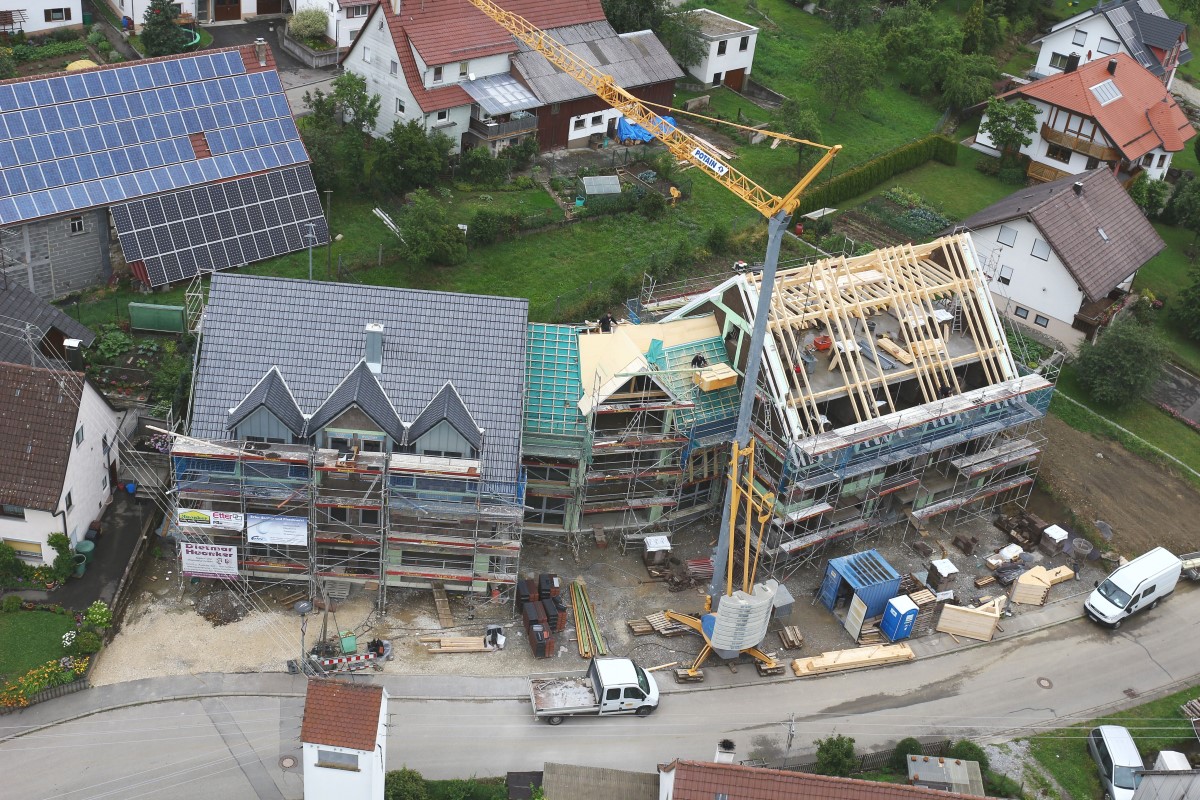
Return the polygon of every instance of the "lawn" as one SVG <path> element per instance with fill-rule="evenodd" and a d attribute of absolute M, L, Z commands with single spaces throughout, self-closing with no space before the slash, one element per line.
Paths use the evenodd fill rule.
<path fill-rule="evenodd" d="M 482 208 L 500 212 L 516 212 L 527 218 L 536 217 L 544 218 L 545 224 L 562 220 L 565 215 L 546 191 L 540 188 L 508 191 L 504 190 L 452 191 L 447 199 L 449 220 L 454 224 L 469 224 L 474 214 Z"/>
<path fill-rule="evenodd" d="M 1031 738 L 1031 753 L 1071 796 L 1077 798 L 1100 797 L 1101 791 L 1094 764 L 1087 751 L 1085 737 L 1088 730 L 1102 724 L 1121 725 L 1129 729 L 1147 765 L 1151 767 L 1158 751 L 1165 749 L 1195 749 L 1196 740 L 1190 725 L 1179 714 L 1178 707 L 1188 700 L 1200 698 L 1200 687 L 1194 687 L 1143 705 L 1071 727 L 1040 734 Z"/>
<path fill-rule="evenodd" d="M 64 656 L 61 638 L 64 633 L 75 628 L 73 617 L 41 611 L 20 611 L 0 614 L 0 681 L 18 676 L 37 666 Z"/>
<path fill-rule="evenodd" d="M 1171 323 L 1169 313 L 1172 298 L 1178 297 L 1181 291 L 1191 282 L 1190 272 L 1195 264 L 1186 254 L 1195 238 L 1194 234 L 1184 229 L 1158 224 L 1154 227 L 1167 244 L 1167 248 L 1151 260 L 1139 271 L 1134 284 L 1135 290 L 1148 290 L 1167 302 L 1166 313 L 1160 313 L 1157 324 L 1170 343 L 1172 359 L 1193 372 L 1200 373 L 1200 344 L 1189 338 Z"/>

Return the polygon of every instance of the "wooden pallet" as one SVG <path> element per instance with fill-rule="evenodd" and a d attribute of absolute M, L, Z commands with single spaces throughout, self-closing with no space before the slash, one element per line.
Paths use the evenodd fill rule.
<path fill-rule="evenodd" d="M 695 674 L 691 674 L 688 669 L 673 669 L 675 679 L 677 683 L 696 683 L 703 682 L 704 678 L 704 674 L 702 669 L 695 670 Z"/>
<path fill-rule="evenodd" d="M 864 647 L 827 652 L 810 659 L 797 659 L 792 662 L 792 668 L 796 675 L 801 677 L 810 675 L 849 670 L 915 660 L 915 655 L 907 644 L 896 644 Z"/>
<path fill-rule="evenodd" d="M 925 589 L 918 589 L 907 596 L 920 608 L 924 606 L 931 605 L 936 603 L 936 596 L 931 592 Z"/>
<path fill-rule="evenodd" d="M 644 618 L 627 620 L 627 624 L 633 635 L 640 636 L 649 635 L 655 633 L 655 628 L 648 620 Z"/>
<path fill-rule="evenodd" d="M 990 575 L 974 578 L 974 586 L 977 588 L 981 588 L 996 583 L 996 577 Z"/>
<path fill-rule="evenodd" d="M 803 646 L 804 641 L 804 637 L 799 628 L 795 626 L 786 626 L 777 632 L 784 650 L 799 649 Z"/>
<path fill-rule="evenodd" d="M 439 582 L 432 582 L 431 585 L 440 625 L 444 628 L 451 628 L 455 627 L 455 621 L 449 606 L 448 597 L 443 584 Z"/>
<path fill-rule="evenodd" d="M 693 630 L 686 625 L 668 619 L 663 611 L 646 616 L 646 621 L 652 626 L 655 632 L 665 637 L 672 637 L 682 635 L 690 632 Z"/>
<path fill-rule="evenodd" d="M 426 637 L 419 637 L 418 641 L 426 645 L 428 652 L 433 653 L 471 653 L 492 652 L 497 649 L 486 644 L 483 636 L 467 637 L 444 637 L 428 636 Z"/>
<path fill-rule="evenodd" d="M 778 663 L 773 667 L 766 667 L 763 663 L 756 661 L 755 664 L 758 674 L 763 677 L 783 675 L 785 671 L 785 665 Z"/>

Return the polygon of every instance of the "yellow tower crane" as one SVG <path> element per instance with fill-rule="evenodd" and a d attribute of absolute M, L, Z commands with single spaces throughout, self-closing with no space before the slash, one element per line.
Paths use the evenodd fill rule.
<path fill-rule="evenodd" d="M 754 324 L 746 364 L 721 527 L 713 557 L 714 573 L 708 592 L 705 615 L 699 618 L 668 612 L 673 618 L 699 631 L 707 643 L 687 673 L 694 677 L 711 651 L 729 659 L 745 651 L 769 669 L 778 667 L 773 659 L 758 647 L 765 637 L 767 617 L 757 613 L 775 592 L 773 586 L 763 593 L 754 583 L 763 531 L 772 511 L 773 495 L 759 491 L 753 481 L 754 444 L 750 437 L 750 423 L 782 237 L 805 190 L 842 148 L 740 125 L 733 126 L 786 141 L 824 149 L 824 154 L 790 191 L 780 197 L 767 190 L 731 166 L 702 141 L 669 123 L 614 80 L 522 17 L 506 10 L 492 0 L 468 0 L 473 6 L 633 122 L 662 142 L 673 156 L 694 164 L 768 220 L 768 242 L 759 284 Z M 730 547 L 744 503 L 742 590 L 734 592 L 734 560 Z M 721 617 L 720 604 L 723 598 L 732 598 L 731 614 Z M 750 545 L 757 527 L 758 534 L 752 557 Z"/>

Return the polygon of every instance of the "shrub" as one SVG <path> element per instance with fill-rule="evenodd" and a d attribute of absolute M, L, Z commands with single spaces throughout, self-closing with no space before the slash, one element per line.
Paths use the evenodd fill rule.
<path fill-rule="evenodd" d="M 859 766 L 859 760 L 854 751 L 855 739 L 838 734 L 813 742 L 817 746 L 815 772 L 823 775 L 843 777 L 847 777 Z"/>
<path fill-rule="evenodd" d="M 952 758 L 963 760 L 975 761 L 979 763 L 980 771 L 985 774 L 989 769 L 989 761 L 982 747 L 971 741 L 966 739 L 955 742 L 948 751 L 948 755 Z"/>
<path fill-rule="evenodd" d="M 84 613 L 84 618 L 87 623 L 98 630 L 104 630 L 111 626 L 113 617 L 111 610 L 105 602 L 98 600 L 91 604 Z"/>
<path fill-rule="evenodd" d="M 5 613 L 13 613 L 20 610 L 22 605 L 22 598 L 14 594 L 8 594 L 0 604 L 0 608 Z"/>
<path fill-rule="evenodd" d="M 87 37 L 87 42 L 94 47 L 99 46 L 102 41 L 106 41 L 104 34 L 98 30 L 93 30 Z"/>
<path fill-rule="evenodd" d="M 718 255 L 722 255 L 728 252 L 731 242 L 731 235 L 728 225 L 722 222 L 717 222 L 708 230 L 705 242 L 706 246 L 711 253 Z"/>
<path fill-rule="evenodd" d="M 114 326 L 105 326 L 95 344 L 96 355 L 105 362 L 111 362 L 132 348 L 133 342 L 131 337 Z"/>
<path fill-rule="evenodd" d="M 390 771 L 386 774 L 384 792 L 385 800 L 426 800 L 428 793 L 425 781 L 418 771 L 405 767 L 399 770 Z"/>
<path fill-rule="evenodd" d="M 957 163 L 958 144 L 945 136 L 931 135 L 886 152 L 875 158 L 858 165 L 818 186 L 811 188 L 805 195 L 798 213 L 806 213 L 820 208 L 836 206 L 844 200 L 863 194 L 896 175 L 933 160 L 952 166 Z"/>
<path fill-rule="evenodd" d="M 102 643 L 101 637 L 97 633 L 90 631 L 82 631 L 75 637 L 73 645 L 70 650 L 75 655 L 90 655 L 99 651 Z"/>
<path fill-rule="evenodd" d="M 89 662 L 89 658 L 68 656 L 49 662 L 31 670 L 0 688 L 0 707 L 18 708 L 27 706 L 31 697 L 44 689 L 73 682 L 85 673 Z"/>
<path fill-rule="evenodd" d="M 649 221 L 655 221 L 662 218 L 666 212 L 666 203 L 662 195 L 656 192 L 647 192 L 638 202 L 637 210 L 639 214 Z"/>
<path fill-rule="evenodd" d="M 294 13 L 288 23 L 288 33 L 295 38 L 305 40 L 322 38 L 325 34 L 328 23 L 328 14 L 324 9 L 313 6 L 307 6 Z"/>
<path fill-rule="evenodd" d="M 891 770 L 898 773 L 905 773 L 907 770 L 907 760 L 910 755 L 922 755 L 922 743 L 916 738 L 909 737 L 902 740 L 897 744 L 889 761 L 888 765 Z"/>

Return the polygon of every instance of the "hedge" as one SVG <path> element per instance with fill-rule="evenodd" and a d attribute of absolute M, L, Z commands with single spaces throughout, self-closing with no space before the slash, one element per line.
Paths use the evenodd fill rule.
<path fill-rule="evenodd" d="M 816 187 L 811 187 L 804 195 L 796 214 L 803 214 L 822 208 L 835 206 L 843 201 L 865 193 L 887 181 L 897 174 L 910 170 L 933 159 L 953 167 L 957 162 L 958 144 L 952 140 L 942 135 L 931 135 L 886 152 L 875 158 L 860 164 Z"/>

